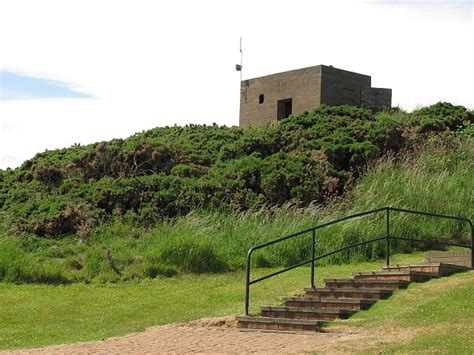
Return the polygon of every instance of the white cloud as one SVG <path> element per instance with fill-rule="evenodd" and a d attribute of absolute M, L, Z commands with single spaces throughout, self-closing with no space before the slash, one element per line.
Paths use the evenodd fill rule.
<path fill-rule="evenodd" d="M 8 71 L 0 70 L 0 100 L 40 99 L 55 98 L 92 98 L 90 95 L 77 91 L 68 83 L 47 78 L 36 77 Z"/>
<path fill-rule="evenodd" d="M 393 103 L 409 109 L 443 100 L 474 107 L 471 87 L 473 80 L 472 64 L 472 17 L 459 16 L 456 12 L 424 11 L 408 6 L 376 6 L 367 2 L 344 1 L 183 1 L 162 2 L 147 0 L 136 1 L 12 0 L 2 2 L 2 20 L 0 24 L 0 68 L 73 83 L 75 89 L 92 94 L 97 100 L 50 100 L 46 102 L 16 102 L 0 103 L 0 118 L 3 124 L 15 124 L 22 128 L 2 134 L 0 145 L 0 156 L 12 155 L 18 157 L 16 163 L 1 163 L 0 167 L 15 166 L 41 150 L 126 136 L 155 126 L 192 123 L 238 124 L 239 96 L 239 75 L 233 67 L 240 59 L 238 48 L 239 37 L 244 36 L 244 79 L 290 69 L 320 64 L 326 64 L 371 75 L 374 86 L 393 88 Z"/>

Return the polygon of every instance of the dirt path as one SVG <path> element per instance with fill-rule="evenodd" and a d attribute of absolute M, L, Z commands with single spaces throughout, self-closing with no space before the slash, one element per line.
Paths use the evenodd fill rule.
<path fill-rule="evenodd" d="M 149 328 L 142 332 L 93 342 L 54 346 L 38 349 L 19 350 L 11 352 L 0 352 L 0 354 L 57 354 L 61 353 L 92 354 L 102 354 L 187 353 L 259 353 L 263 354 L 316 352 L 333 353 L 347 353 L 357 349 L 354 345 L 362 342 L 368 345 L 376 346 L 378 342 L 383 341 L 377 334 L 351 333 L 345 328 L 335 329 L 330 333 L 296 332 L 242 331 L 235 328 L 234 322 L 229 317 L 196 321 L 184 324 L 160 326 Z M 398 341 L 407 340 L 396 337 Z"/>

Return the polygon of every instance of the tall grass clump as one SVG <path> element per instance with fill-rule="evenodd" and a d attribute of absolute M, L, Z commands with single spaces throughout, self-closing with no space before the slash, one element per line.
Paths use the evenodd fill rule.
<path fill-rule="evenodd" d="M 180 239 L 170 240 L 168 237 L 167 242 L 161 244 L 158 252 L 159 258 L 163 263 L 177 267 L 180 271 L 196 273 L 216 273 L 228 271 L 229 267 L 225 260 L 217 254 L 213 245 L 204 240 L 184 239 Z"/>
<path fill-rule="evenodd" d="M 402 157 L 391 156 L 383 158 L 372 166 L 366 175 L 362 177 L 353 191 L 349 200 L 344 205 L 347 212 L 365 210 L 381 206 L 390 206 L 463 217 L 474 220 L 474 194 L 474 140 L 472 136 L 458 137 L 453 136 L 443 137 L 436 136 L 417 150 Z M 391 217 L 392 222 L 391 229 L 394 235 L 423 239 L 435 236 L 446 241 L 469 243 L 469 229 L 466 223 L 461 223 L 456 221 L 392 212 Z"/>
<path fill-rule="evenodd" d="M 17 243 L 9 240 L 0 240 L 0 281 L 16 283 L 28 283 L 51 284 L 63 284 L 68 283 L 71 281 L 67 276 L 65 271 L 56 260 L 37 258 L 20 251 Z"/>

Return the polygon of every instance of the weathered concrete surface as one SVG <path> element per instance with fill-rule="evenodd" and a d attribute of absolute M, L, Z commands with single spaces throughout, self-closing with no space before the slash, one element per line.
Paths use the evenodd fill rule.
<path fill-rule="evenodd" d="M 297 114 L 313 110 L 322 104 L 335 105 L 349 104 L 379 110 L 391 107 L 391 89 L 371 88 L 371 80 L 370 76 L 335 68 L 331 66 L 320 65 L 311 67 L 284 72 L 242 81 L 241 86 L 240 111 L 240 126 L 257 126 L 283 118 L 282 107 L 277 102 L 284 100 L 291 101 L 291 114 Z"/>

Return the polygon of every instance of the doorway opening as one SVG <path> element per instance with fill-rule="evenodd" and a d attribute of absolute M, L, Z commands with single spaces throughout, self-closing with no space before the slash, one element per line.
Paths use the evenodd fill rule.
<path fill-rule="evenodd" d="M 292 98 L 282 100 L 278 100 L 277 109 L 277 119 L 280 120 L 289 117 L 292 113 Z"/>

